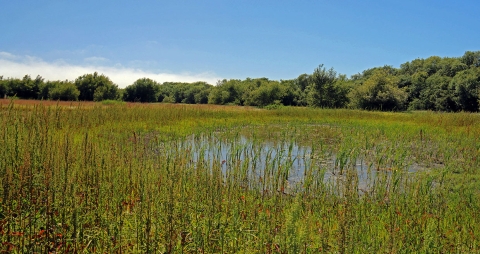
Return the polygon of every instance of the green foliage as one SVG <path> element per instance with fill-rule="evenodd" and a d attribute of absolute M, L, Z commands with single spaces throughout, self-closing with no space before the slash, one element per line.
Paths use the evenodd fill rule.
<path fill-rule="evenodd" d="M 48 98 L 52 100 L 71 101 L 77 101 L 79 97 L 80 93 L 80 92 L 77 88 L 74 83 L 67 81 L 58 81 L 54 82 L 48 82 L 53 85 L 49 91 L 48 94 Z"/>
<path fill-rule="evenodd" d="M 223 105 L 228 104 L 243 105 L 246 96 L 242 96 L 244 92 L 241 80 L 233 80 L 235 79 L 228 80 L 224 79 L 224 80 L 217 82 L 216 86 L 212 88 L 208 98 L 208 104 L 214 104 Z"/>
<path fill-rule="evenodd" d="M 275 110 L 280 109 L 284 107 L 281 102 L 277 100 L 278 101 L 275 101 L 271 104 L 265 106 L 264 109 L 271 110 Z"/>
<path fill-rule="evenodd" d="M 44 80 L 41 76 L 37 76 L 35 79 L 31 79 L 30 75 L 26 75 L 21 79 L 8 79 L 7 81 L 9 89 L 8 90 L 10 96 L 15 96 L 24 99 L 36 99 L 39 91 L 39 89 L 42 85 Z"/>
<path fill-rule="evenodd" d="M 125 105 L 126 103 L 127 102 L 116 100 L 104 100 L 100 103 L 102 103 L 102 105 Z"/>
<path fill-rule="evenodd" d="M 455 58 L 444 58 L 441 62 L 441 68 L 438 72 L 439 74 L 443 76 L 454 77 L 457 73 L 467 69 L 470 67 L 461 61 L 461 59 Z"/>
<path fill-rule="evenodd" d="M 475 111 L 479 110 L 479 106 L 480 76 L 480 67 L 475 67 L 458 73 L 452 80 L 451 83 L 452 91 L 454 88 L 454 100 L 457 105 L 459 110 L 468 111 Z"/>
<path fill-rule="evenodd" d="M 293 95 L 293 103 L 290 105 L 307 106 L 307 99 L 306 101 L 308 89 L 307 88 L 309 83 L 310 77 L 310 75 L 306 74 L 302 74 L 297 77 L 297 78 L 293 80 L 293 84 L 288 86 L 290 90 L 294 90 L 290 93 Z"/>
<path fill-rule="evenodd" d="M 158 101 L 161 102 L 177 103 L 198 104 L 204 104 L 208 103 L 208 97 L 212 86 L 204 82 L 185 83 L 179 82 L 164 82 L 160 87 Z"/>
<path fill-rule="evenodd" d="M 407 96 L 407 94 L 404 90 L 397 87 L 398 78 L 384 70 L 375 70 L 363 84 L 353 89 L 349 94 L 351 106 L 355 108 L 392 111 L 390 110 L 400 110 L 404 109 Z"/>
<path fill-rule="evenodd" d="M 339 107 L 337 99 L 337 95 L 339 92 L 335 84 L 337 74 L 333 68 L 326 70 L 322 64 L 314 70 L 314 73 L 310 76 L 310 80 L 307 89 L 307 104 L 312 107 L 333 108 Z"/>
<path fill-rule="evenodd" d="M 46 100 L 50 99 L 50 91 L 56 87 L 60 81 L 45 81 L 39 88 L 38 99 L 42 100 Z"/>
<path fill-rule="evenodd" d="M 480 67 L 480 51 L 474 51 L 476 52 L 468 51 L 461 57 L 462 64 L 463 63 L 470 67 Z"/>
<path fill-rule="evenodd" d="M 399 87 L 404 87 L 407 91 L 408 95 L 407 100 L 408 102 L 412 102 L 415 100 L 419 100 L 420 95 L 426 88 L 426 81 L 429 77 L 428 73 L 424 71 L 419 71 L 410 76 L 402 76 L 402 78 L 407 79 L 409 79 L 408 83 L 405 87 L 403 84 Z"/>
<path fill-rule="evenodd" d="M 409 109 L 424 110 L 450 111 L 456 111 L 456 106 L 453 100 L 453 95 L 454 91 L 451 89 L 450 82 L 452 78 L 447 76 L 443 76 L 437 73 L 429 77 L 425 76 L 421 78 L 421 89 L 418 90 L 418 97 L 413 100 L 409 105 Z M 428 77 L 424 80 L 423 79 L 424 77 Z"/>
<path fill-rule="evenodd" d="M 75 80 L 75 84 L 78 90 L 80 91 L 79 100 L 84 101 L 90 101 L 113 100 L 117 99 L 118 95 L 118 86 L 111 81 L 106 75 L 100 75 L 96 72 L 92 74 L 86 74 L 79 77 Z"/>
<path fill-rule="evenodd" d="M 257 83 L 252 90 L 248 93 L 250 95 L 245 98 L 244 104 L 247 105 L 263 107 L 267 105 L 274 104 L 275 101 L 280 102 L 284 96 L 286 91 L 285 87 L 282 86 L 279 82 L 275 81 L 270 81 L 267 79 L 260 79 L 256 80 L 252 80 Z"/>
<path fill-rule="evenodd" d="M 9 88 L 9 84 L 8 80 L 4 80 L 2 75 L 1 77 L 0 75 L 0 99 L 2 98 L 6 98 L 6 97 L 10 90 Z"/>
<path fill-rule="evenodd" d="M 142 78 L 137 80 L 131 85 L 127 86 L 124 91 L 123 100 L 127 101 L 136 102 L 157 102 L 158 93 L 160 88 L 158 83 L 148 78 Z"/>
<path fill-rule="evenodd" d="M 367 69 L 350 77 L 338 73 L 332 68 L 327 70 L 323 65 L 319 65 L 312 74 L 302 74 L 293 79 L 276 81 L 265 78 L 248 78 L 244 80 L 234 79 L 218 81 L 215 87 L 204 82 L 185 83 L 181 82 L 165 82 L 161 84 L 146 78 L 141 79 L 124 89 L 119 89 L 108 77 L 95 73 L 82 75 L 74 82 L 80 93 L 77 99 L 98 101 L 109 100 L 119 100 L 145 102 L 232 105 L 265 107 L 269 105 L 298 106 L 305 106 L 327 108 L 349 108 L 388 110 L 430 110 L 454 112 L 459 111 L 480 111 L 479 107 L 478 68 L 480 68 L 480 51 L 467 51 L 462 57 L 446 57 L 432 56 L 425 59 L 417 59 L 401 64 L 399 69 L 388 65 Z M 45 82 L 41 76 L 33 80 L 26 74 L 23 79 L 9 78 L 0 80 L 0 97 L 14 96 L 26 99 L 50 99 L 52 94 L 57 98 L 63 93 L 68 93 L 49 81 Z M 70 89 L 71 94 L 62 98 L 76 98 L 74 89 Z"/>

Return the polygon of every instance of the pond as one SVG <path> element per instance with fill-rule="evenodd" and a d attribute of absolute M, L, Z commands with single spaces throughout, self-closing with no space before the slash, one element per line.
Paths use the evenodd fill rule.
<path fill-rule="evenodd" d="M 352 182 L 359 191 L 368 191 L 377 181 L 390 179 L 393 175 L 404 177 L 427 169 L 415 163 L 403 163 L 401 167 L 382 164 L 365 155 L 354 155 L 348 152 L 336 152 L 323 148 L 299 145 L 295 142 L 253 139 L 242 135 L 235 135 L 234 137 L 224 138 L 220 135 L 212 134 L 208 135 L 193 135 L 183 140 L 175 142 L 176 150 L 186 152 L 192 167 L 203 165 L 211 169 L 215 168 L 220 169 L 225 178 L 252 183 L 253 178 L 265 183 L 269 179 L 270 189 L 274 186 L 282 186 L 282 191 L 286 189 L 295 190 L 301 189 L 306 178 L 323 179 L 323 183 L 329 183 L 333 186 L 338 185 L 343 185 L 348 181 Z"/>

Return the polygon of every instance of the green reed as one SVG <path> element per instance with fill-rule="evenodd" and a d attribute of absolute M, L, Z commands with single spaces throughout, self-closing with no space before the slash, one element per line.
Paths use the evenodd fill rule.
<path fill-rule="evenodd" d="M 480 118 L 475 114 L 447 114 L 427 112 L 394 113 L 298 108 L 284 108 L 277 110 L 260 110 L 252 108 L 183 105 L 114 105 L 51 107 L 42 106 L 20 107 L 12 105 L 0 107 L 0 199 L 0 238 L 2 251 L 29 253 L 39 252 L 140 253 L 288 253 L 443 252 L 480 252 L 480 190 L 479 186 Z M 301 176 L 293 176 L 301 165 Z"/>

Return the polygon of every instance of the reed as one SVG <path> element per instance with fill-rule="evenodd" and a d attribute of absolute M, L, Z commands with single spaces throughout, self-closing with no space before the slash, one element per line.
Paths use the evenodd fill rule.
<path fill-rule="evenodd" d="M 304 253 L 452 252 L 471 253 L 480 252 L 480 190 L 479 186 L 480 120 L 478 114 L 421 112 L 391 113 L 282 107 L 276 110 L 204 105 L 147 104 L 43 105 L 17 105 L 13 103 L 0 105 L 0 238 L 2 251 L 28 253 L 45 252 L 72 253 Z"/>

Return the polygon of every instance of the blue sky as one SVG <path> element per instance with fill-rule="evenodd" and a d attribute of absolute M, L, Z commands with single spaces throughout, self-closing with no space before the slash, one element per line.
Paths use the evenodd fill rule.
<path fill-rule="evenodd" d="M 434 55 L 443 56 L 461 56 L 467 50 L 475 51 L 480 50 L 480 1 L 368 1 L 277 0 L 193 1 L 188 0 L 166 1 L 54 1 L 30 0 L 20 1 L 0 0 L 0 75 L 7 77 L 21 77 L 26 74 L 41 75 L 47 79 L 74 79 L 80 75 L 95 71 L 106 74 L 122 88 L 139 78 L 150 77 L 160 82 L 205 80 L 213 85 L 219 79 L 267 77 L 274 80 L 294 78 L 303 73 L 311 73 L 320 64 L 344 74 L 351 75 L 372 67 L 387 65 L 398 67 L 405 62 Z"/>

